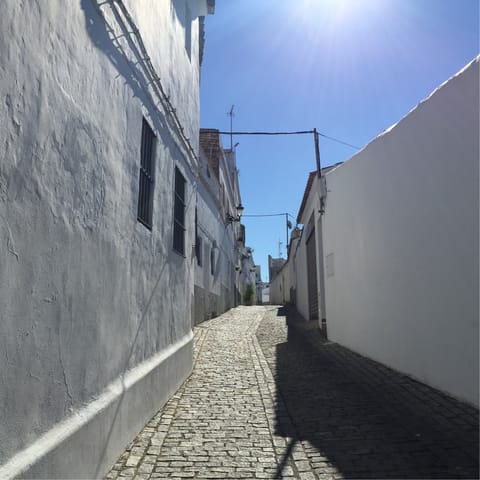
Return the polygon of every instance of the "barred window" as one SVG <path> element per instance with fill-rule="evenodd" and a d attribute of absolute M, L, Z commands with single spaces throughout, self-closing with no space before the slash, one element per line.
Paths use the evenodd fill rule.
<path fill-rule="evenodd" d="M 142 126 L 141 149 L 140 169 L 139 180 L 139 193 L 137 219 L 151 231 L 152 225 L 153 195 L 154 179 L 154 151 L 156 138 L 152 130 L 145 119 L 143 119 Z"/>
<path fill-rule="evenodd" d="M 198 216 L 197 207 L 195 210 L 195 253 L 197 261 L 198 266 L 202 267 L 202 239 L 198 231 Z"/>
<path fill-rule="evenodd" d="M 196 249 L 197 265 L 201 267 L 203 263 L 202 256 L 202 252 L 203 242 L 201 237 L 199 235 L 197 238 L 196 245 Z"/>
<path fill-rule="evenodd" d="M 175 171 L 175 188 L 174 211 L 174 221 L 173 244 L 174 250 L 183 255 L 185 254 L 185 186 L 186 182 L 184 177 L 176 166 Z"/>

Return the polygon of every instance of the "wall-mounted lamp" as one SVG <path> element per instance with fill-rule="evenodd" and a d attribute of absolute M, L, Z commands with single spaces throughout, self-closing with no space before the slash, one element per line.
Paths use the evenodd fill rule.
<path fill-rule="evenodd" d="M 226 217 L 226 222 L 229 223 L 235 222 L 239 222 L 241 221 L 241 217 L 243 213 L 244 208 L 240 203 L 237 207 L 236 205 L 236 212 L 237 216 L 235 217 L 228 213 Z"/>

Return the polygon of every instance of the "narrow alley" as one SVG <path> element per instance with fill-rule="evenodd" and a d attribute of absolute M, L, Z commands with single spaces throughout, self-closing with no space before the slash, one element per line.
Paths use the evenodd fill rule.
<path fill-rule="evenodd" d="M 295 312 L 285 307 L 255 306 L 235 308 L 194 328 L 194 371 L 180 389 L 128 447 L 107 475 L 106 479 L 193 478 L 282 478 L 286 479 L 391 478 L 478 478 L 478 418 L 476 410 L 420 383 L 322 338 L 313 324 L 302 321 Z"/>

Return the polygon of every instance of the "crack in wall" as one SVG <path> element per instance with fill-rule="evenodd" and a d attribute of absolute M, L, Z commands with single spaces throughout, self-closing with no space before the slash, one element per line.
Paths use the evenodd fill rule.
<path fill-rule="evenodd" d="M 19 260 L 19 255 L 15 248 L 13 237 L 10 226 L 7 219 L 3 216 L 1 216 L 2 219 L 4 223 L 7 234 L 7 242 L 6 240 L 7 251 L 12 255 L 16 257 L 17 263 Z"/>
<path fill-rule="evenodd" d="M 60 365 L 62 370 L 63 378 L 64 383 L 67 395 L 70 399 L 70 406 L 74 405 L 73 404 L 73 397 L 70 391 L 70 388 L 68 383 L 67 376 L 63 359 L 63 358 L 60 339 L 58 345 L 58 346 Z"/>

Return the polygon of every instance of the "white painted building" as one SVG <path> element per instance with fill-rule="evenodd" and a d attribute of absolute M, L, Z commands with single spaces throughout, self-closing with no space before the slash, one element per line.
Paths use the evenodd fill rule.
<path fill-rule="evenodd" d="M 273 282 L 270 283 L 269 294 L 269 299 L 270 303 L 279 305 L 288 303 L 297 304 L 296 298 L 297 292 L 297 281 L 302 285 L 304 279 L 302 274 L 298 280 L 297 279 L 297 264 L 300 258 L 294 260 L 298 254 L 301 255 L 303 249 L 299 249 L 302 231 L 296 226 L 292 232 L 288 249 L 288 259 L 276 273 Z M 301 294 L 306 291 L 306 287 L 300 287 L 300 298 L 303 298 Z M 309 309 L 297 305 L 298 308 L 305 312 Z M 300 271 L 303 273 L 303 269 Z"/>
<path fill-rule="evenodd" d="M 253 256 L 253 249 L 250 247 L 246 247 L 241 250 L 240 255 L 241 268 L 239 272 L 240 276 L 239 281 L 242 304 L 250 303 L 252 304 L 256 304 L 257 293 L 256 290 L 256 267 Z M 247 291 L 251 288 L 253 292 L 250 301 L 247 301 L 248 293 L 246 297 Z"/>
<path fill-rule="evenodd" d="M 235 266 L 239 264 L 239 256 L 238 239 L 241 235 L 237 208 L 241 202 L 235 158 L 235 152 L 225 151 L 222 147 L 218 130 L 201 128 L 200 135 L 201 150 L 196 208 L 196 263 L 195 272 L 194 323 L 198 323 L 218 315 L 237 305 L 239 288 L 238 277 Z"/>
<path fill-rule="evenodd" d="M 472 404 L 479 405 L 479 116 L 479 57 L 442 85 L 397 123 L 376 138 L 348 161 L 324 175 L 328 191 L 315 174 L 310 176 L 311 184 L 307 189 L 299 220 L 304 226 L 298 250 L 290 260 L 296 264 L 296 305 L 305 318 L 326 318 L 330 339 Z M 318 213 L 322 208 L 320 197 L 324 197 L 324 216 Z M 315 239 L 315 251 L 307 247 Z"/>
<path fill-rule="evenodd" d="M 0 96 L 4 107 L 0 120 L 1 141 L 0 184 L 0 243 L 4 246 L 0 261 L 0 349 L 3 353 L 0 384 L 0 477 L 60 478 L 95 478 L 105 473 L 123 449 L 190 373 L 192 364 L 191 312 L 193 307 L 195 220 L 199 118 L 199 87 L 203 16 L 213 12 L 213 0 L 132 1 L 58 0 L 23 2 L 4 0 L 0 17 Z"/>
<path fill-rule="evenodd" d="M 256 303 L 258 304 L 262 304 L 263 302 L 263 294 L 264 282 L 262 282 L 261 273 L 261 266 L 259 265 L 255 265 L 255 291 Z"/>
<path fill-rule="evenodd" d="M 268 304 L 272 303 L 270 299 L 270 286 L 268 283 L 264 283 L 262 290 L 262 303 L 264 304 Z"/>

